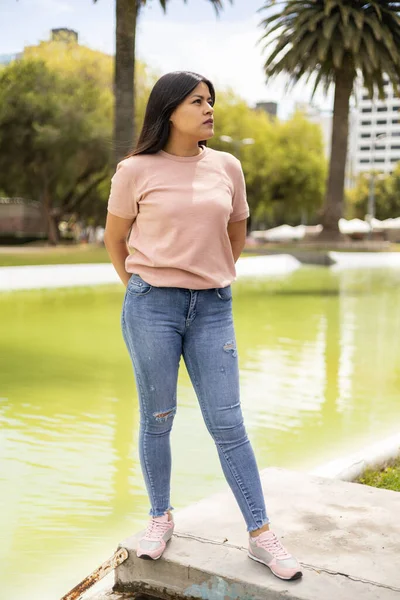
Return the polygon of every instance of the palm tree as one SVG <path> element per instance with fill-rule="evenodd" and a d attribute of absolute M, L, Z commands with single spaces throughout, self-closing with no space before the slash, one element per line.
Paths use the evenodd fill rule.
<path fill-rule="evenodd" d="M 114 83 L 115 105 L 114 130 L 114 157 L 116 163 L 131 150 L 135 136 L 134 127 L 134 82 L 136 27 L 140 9 L 146 4 L 146 0 L 116 0 L 116 50 Z M 223 7 L 223 0 L 209 0 L 215 9 L 217 16 Z M 166 12 L 168 0 L 159 0 L 162 9 Z"/>
<path fill-rule="evenodd" d="M 334 84 L 334 105 L 330 163 L 325 204 L 322 216 L 325 238 L 339 238 L 338 219 L 342 217 L 350 99 L 357 76 L 361 76 L 371 98 L 377 91 L 380 98 L 384 98 L 384 73 L 388 76 L 395 89 L 399 88 L 400 76 L 400 3 L 383 0 L 300 0 L 278 1 L 268 0 L 260 10 L 272 9 L 260 25 L 264 27 L 264 33 L 260 40 L 265 40 L 264 49 L 274 46 L 265 63 L 264 68 L 267 78 L 286 72 L 291 78 L 289 85 L 294 84 L 304 77 L 308 80 L 315 77 L 313 95 L 321 83 L 325 92 Z"/>

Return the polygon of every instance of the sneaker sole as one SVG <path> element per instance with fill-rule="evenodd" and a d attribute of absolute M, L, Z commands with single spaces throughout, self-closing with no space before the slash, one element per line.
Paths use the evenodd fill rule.
<path fill-rule="evenodd" d="M 270 566 L 265 562 L 258 558 L 253 555 L 248 551 L 248 555 L 251 559 L 260 563 L 268 567 L 275 576 L 283 580 L 296 580 L 301 578 L 302 577 L 302 573 L 301 571 L 297 571 L 293 576 L 289 577 L 285 577 L 274 572 Z"/>

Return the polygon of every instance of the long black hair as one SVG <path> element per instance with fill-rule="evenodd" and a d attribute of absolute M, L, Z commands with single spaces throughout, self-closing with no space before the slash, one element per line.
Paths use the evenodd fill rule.
<path fill-rule="evenodd" d="M 150 94 L 146 109 L 143 126 L 136 145 L 133 151 L 129 156 L 141 154 L 153 154 L 163 149 L 167 142 L 170 132 L 170 116 L 177 106 L 197 87 L 199 83 L 203 82 L 208 86 L 213 106 L 215 102 L 215 90 L 213 84 L 207 79 L 200 74 L 189 71 L 175 71 L 163 75 L 155 84 Z M 200 145 L 207 145 L 207 140 L 197 142 Z"/>

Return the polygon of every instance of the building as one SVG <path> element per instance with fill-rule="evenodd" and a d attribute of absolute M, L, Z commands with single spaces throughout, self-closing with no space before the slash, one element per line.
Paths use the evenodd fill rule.
<path fill-rule="evenodd" d="M 70 43 L 78 43 L 78 34 L 76 31 L 66 28 L 51 29 L 51 41 Z M 13 61 L 22 58 L 24 53 L 24 49 L 22 52 L 5 54 L 0 54 L 0 67 L 5 66 L 9 64 Z"/>
<path fill-rule="evenodd" d="M 70 43 L 78 43 L 78 33 L 74 30 L 66 28 L 51 29 L 51 41 L 58 41 Z"/>
<path fill-rule="evenodd" d="M 359 82 L 356 87 L 356 131 L 357 145 L 355 159 L 355 174 L 375 170 L 384 173 L 392 172 L 396 164 L 400 159 L 400 98 L 395 92 L 390 82 L 385 80 L 385 97 L 382 101 L 376 97 L 370 98 L 368 92 Z"/>
<path fill-rule="evenodd" d="M 357 155 L 357 114 L 353 106 L 350 106 L 349 113 L 348 138 L 347 156 L 345 178 L 345 188 L 351 188 L 355 186 L 357 173 L 356 167 Z"/>
<path fill-rule="evenodd" d="M 278 116 L 277 115 L 278 104 L 275 102 L 258 102 L 257 104 L 256 102 L 255 110 L 262 110 L 266 112 L 268 114 L 274 117 Z"/>
<path fill-rule="evenodd" d="M 312 104 L 305 102 L 298 102 L 295 103 L 294 110 L 303 113 L 308 120 L 320 126 L 323 138 L 325 156 L 329 161 L 331 150 L 332 122 L 332 112 L 329 110 L 323 110 Z"/>
<path fill-rule="evenodd" d="M 44 217 L 40 203 L 36 201 L 32 201 L 21 198 L 8 198 L 0 197 L 0 243 L 8 243 L 16 241 L 29 241 L 38 239 L 42 239 L 46 236 Z"/>

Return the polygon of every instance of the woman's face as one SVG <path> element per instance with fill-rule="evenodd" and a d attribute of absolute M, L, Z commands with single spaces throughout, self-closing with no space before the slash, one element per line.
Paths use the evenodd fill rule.
<path fill-rule="evenodd" d="M 197 141 L 210 139 L 214 134 L 213 119 L 214 110 L 211 104 L 212 101 L 209 88 L 204 82 L 201 82 L 184 100 L 174 111 L 170 116 L 171 126 L 177 133 L 194 138 Z"/>

